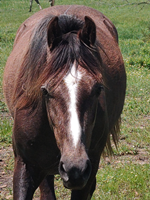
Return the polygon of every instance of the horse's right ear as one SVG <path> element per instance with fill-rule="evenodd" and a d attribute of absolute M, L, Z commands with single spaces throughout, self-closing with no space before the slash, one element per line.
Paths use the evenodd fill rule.
<path fill-rule="evenodd" d="M 51 51 L 56 47 L 61 40 L 62 36 L 61 30 L 59 25 L 58 22 L 58 18 L 57 16 L 53 18 L 51 18 L 53 19 L 49 22 L 47 30 L 47 39 L 48 45 Z"/>

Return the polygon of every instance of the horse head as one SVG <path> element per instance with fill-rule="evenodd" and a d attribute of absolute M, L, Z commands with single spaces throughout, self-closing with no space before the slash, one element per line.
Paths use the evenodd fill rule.
<path fill-rule="evenodd" d="M 85 186 L 90 176 L 91 170 L 91 164 L 87 153 L 91 143 L 92 132 L 94 127 L 99 99 L 100 96 L 103 92 L 102 77 L 100 71 L 99 71 L 101 63 L 100 57 L 95 46 L 96 38 L 96 27 L 92 19 L 85 17 L 85 22 L 79 25 L 79 29 L 75 26 L 73 30 L 65 32 L 60 24 L 66 20 L 64 15 L 62 19 L 58 17 L 54 17 L 49 23 L 47 32 L 48 38 L 47 37 L 50 63 L 52 66 L 51 74 L 53 74 L 51 78 L 45 81 L 41 88 L 45 99 L 49 122 L 54 132 L 58 148 L 60 149 L 61 155 L 59 166 L 59 172 L 64 183 L 64 186 L 71 189 L 80 189 Z"/>

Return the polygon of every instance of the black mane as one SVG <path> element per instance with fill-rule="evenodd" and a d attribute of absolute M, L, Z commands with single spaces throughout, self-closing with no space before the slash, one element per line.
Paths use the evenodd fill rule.
<path fill-rule="evenodd" d="M 74 31 L 79 31 L 83 26 L 84 22 L 80 20 L 75 16 L 71 15 L 60 15 L 58 18 L 58 23 L 60 27 L 63 34 L 64 34 Z"/>
<path fill-rule="evenodd" d="M 49 83 L 52 91 L 61 82 L 63 78 L 70 70 L 73 64 L 76 63 L 76 66 L 80 65 L 88 71 L 98 80 L 102 71 L 102 63 L 101 58 L 99 52 L 99 46 L 97 41 L 94 46 L 87 46 L 84 42 L 79 40 L 78 32 L 83 28 L 84 22 L 74 16 L 66 15 L 62 15 L 58 16 L 58 23 L 60 27 L 62 34 L 62 38 L 61 40 L 52 51 L 48 50 L 47 35 L 47 28 L 50 21 L 54 16 L 50 15 L 41 20 L 37 25 L 33 31 L 29 48 L 24 60 L 22 70 L 18 79 L 18 88 L 16 92 L 17 95 L 15 99 L 22 96 L 22 94 L 27 96 L 27 100 L 30 105 L 34 102 L 38 101 L 38 99 L 41 94 L 40 88 L 45 82 Z"/>

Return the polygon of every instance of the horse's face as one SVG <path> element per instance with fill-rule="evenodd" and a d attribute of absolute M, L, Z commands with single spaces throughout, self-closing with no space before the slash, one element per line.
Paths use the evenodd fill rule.
<path fill-rule="evenodd" d="M 86 183 L 90 175 L 91 167 L 89 159 L 87 154 L 90 143 L 95 120 L 97 107 L 98 103 L 98 98 L 101 91 L 101 85 L 97 83 L 93 76 L 84 69 L 79 66 L 77 71 L 75 65 L 73 65 L 71 70 L 64 78 L 57 88 L 51 93 L 48 85 L 43 86 L 43 90 L 46 95 L 46 102 L 47 110 L 49 121 L 53 129 L 59 150 L 60 149 L 61 154 L 61 158 L 59 167 L 59 171 L 62 178 L 66 187 L 73 189 L 82 188 Z"/>
<path fill-rule="evenodd" d="M 57 145 L 61 153 L 61 157 L 59 167 L 59 171 L 64 183 L 65 187 L 72 189 L 81 189 L 86 185 L 91 173 L 91 164 L 87 153 L 90 146 L 92 131 L 94 126 L 99 97 L 101 90 L 101 85 L 96 77 L 87 68 L 82 67 L 83 63 L 79 64 L 80 62 L 76 61 L 81 51 L 85 61 L 89 55 L 90 58 L 84 63 L 88 63 L 96 68 L 99 64 L 95 58 L 94 55 L 96 56 L 95 52 L 86 53 L 90 51 L 89 49 L 95 45 L 96 35 L 96 27 L 93 21 L 89 18 L 85 16 L 85 23 L 82 29 L 77 32 L 69 33 L 63 35 L 62 31 L 63 27 L 58 23 L 58 17 L 54 17 L 50 22 L 48 28 L 48 43 L 50 51 L 54 55 L 58 47 L 64 48 L 61 52 L 65 53 L 67 48 L 69 49 L 67 55 L 61 54 L 57 54 L 59 66 L 55 67 L 60 70 L 61 59 L 65 56 L 63 68 L 66 63 L 65 60 L 70 59 L 66 66 L 69 66 L 63 75 L 63 77 L 59 83 L 52 89 L 52 79 L 44 84 L 43 91 L 46 96 L 46 105 L 48 118 L 56 139 Z M 83 44 L 81 49 L 81 43 L 85 44 L 83 50 Z M 55 59 L 53 63 L 57 63 Z"/>

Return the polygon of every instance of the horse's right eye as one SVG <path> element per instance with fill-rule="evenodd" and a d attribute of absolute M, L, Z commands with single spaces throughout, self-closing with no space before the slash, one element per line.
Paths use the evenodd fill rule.
<path fill-rule="evenodd" d="M 42 91 L 44 96 L 47 96 L 48 95 L 48 91 L 44 88 Z"/>
<path fill-rule="evenodd" d="M 45 86 L 42 86 L 41 89 L 43 96 L 45 96 L 47 98 L 53 98 L 55 97 L 51 95 Z"/>
<path fill-rule="evenodd" d="M 41 89 L 44 96 L 47 96 L 48 94 L 48 92 L 46 88 L 44 87 L 46 86 L 42 86 Z"/>

